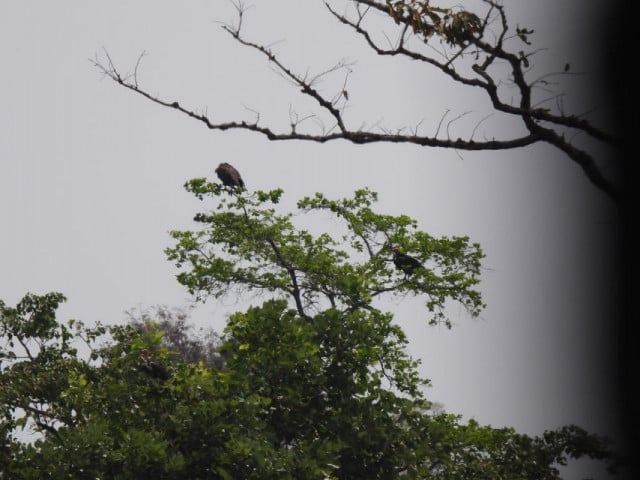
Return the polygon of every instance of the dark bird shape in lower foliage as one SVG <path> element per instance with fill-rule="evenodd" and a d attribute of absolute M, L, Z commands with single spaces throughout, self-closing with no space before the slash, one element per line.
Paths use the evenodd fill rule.
<path fill-rule="evenodd" d="M 224 186 L 231 187 L 240 188 L 244 188 L 244 182 L 239 172 L 231 165 L 224 162 L 219 164 L 215 171 Z"/>
<path fill-rule="evenodd" d="M 408 276 L 414 273 L 417 268 L 422 268 L 421 262 L 415 258 L 399 251 L 398 248 L 393 248 L 393 262 L 396 267 L 401 270 Z"/>
<path fill-rule="evenodd" d="M 158 379 L 162 380 L 166 380 L 171 376 L 165 366 L 158 362 L 152 359 L 152 357 L 146 349 L 142 351 L 142 355 L 143 363 L 142 368 L 151 376 Z"/>

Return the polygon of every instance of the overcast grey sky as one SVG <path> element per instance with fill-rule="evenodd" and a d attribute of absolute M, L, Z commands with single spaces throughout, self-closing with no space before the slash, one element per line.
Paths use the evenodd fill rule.
<path fill-rule="evenodd" d="M 616 222 L 609 200 L 588 183 L 581 170 L 551 148 L 543 145 L 503 152 L 465 153 L 398 145 L 275 143 L 247 132 L 214 133 L 175 111 L 164 109 L 104 79 L 88 60 L 106 48 L 122 71 L 131 71 L 141 51 L 148 51 L 138 73 L 142 87 L 169 100 L 207 112 L 214 120 L 253 119 L 249 108 L 260 112 L 263 123 L 287 124 L 290 105 L 303 114 L 314 107 L 253 52 L 236 44 L 217 22 L 234 20 L 234 9 L 228 1 L 39 1 L 5 0 L 0 5 L 0 56 L 2 60 L 0 124 L 0 298 L 12 305 L 27 292 L 61 291 L 70 299 L 60 310 L 60 319 L 74 317 L 86 321 L 123 322 L 125 309 L 162 304 L 179 307 L 189 301 L 188 293 L 173 279 L 176 272 L 162 251 L 172 243 L 167 231 L 191 226 L 191 216 L 203 206 L 181 188 L 189 177 L 214 176 L 213 169 L 222 160 L 237 166 L 250 189 L 284 188 L 286 206 L 317 191 L 341 198 L 366 185 L 380 194 L 379 210 L 416 217 L 421 228 L 434 235 L 467 235 L 481 244 L 487 254 L 481 286 L 487 306 L 480 319 L 472 319 L 456 307 L 450 312 L 456 324 L 452 330 L 430 327 L 422 320 L 421 302 L 393 300 L 389 306 L 410 337 L 412 355 L 422 360 L 421 371 L 433 381 L 427 397 L 443 403 L 448 411 L 495 426 L 511 426 L 531 435 L 569 423 L 614 436 L 615 405 L 608 394 L 614 352 L 606 347 L 617 320 L 611 316 L 616 268 L 611 260 Z M 445 78 L 419 64 L 376 57 L 350 32 L 334 20 L 319 1 L 254 1 L 244 26 L 247 37 L 273 46 L 280 57 L 299 72 L 324 70 L 342 58 L 356 62 L 350 77 L 348 118 L 357 126 L 363 122 L 392 128 L 420 123 L 425 132 L 434 132 L 443 113 L 474 111 L 451 128 L 467 133 L 488 111 L 486 101 L 478 93 L 451 87 Z M 566 107 L 575 114 L 594 109 L 597 120 L 606 107 L 588 81 L 598 76 L 599 64 L 580 51 L 606 2 L 511 0 L 507 9 L 511 23 L 535 29 L 537 73 L 561 70 L 568 61 L 579 75 L 568 77 Z M 227 313 L 246 307 L 246 302 L 228 299 L 199 306 L 193 321 L 222 330 Z M 487 131 L 509 133 L 514 125 L 493 117 L 483 124 Z"/>

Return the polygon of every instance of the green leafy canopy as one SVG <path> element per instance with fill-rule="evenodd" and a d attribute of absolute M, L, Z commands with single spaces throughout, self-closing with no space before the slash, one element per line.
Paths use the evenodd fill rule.
<path fill-rule="evenodd" d="M 357 190 L 352 198 L 332 201 L 321 194 L 299 200 L 297 217 L 329 212 L 339 220 L 340 232 L 332 235 L 325 233 L 316 235 L 295 225 L 292 213 L 280 214 L 275 208 L 283 191 L 232 193 L 203 179 L 194 179 L 185 186 L 199 198 L 213 197 L 219 200 L 214 210 L 197 214 L 194 219 L 203 227 L 196 231 L 175 231 L 171 234 L 177 241 L 176 246 L 167 250 L 168 257 L 182 269 L 177 279 L 199 298 L 218 297 L 230 292 L 236 293 L 246 290 L 272 293 L 275 298 L 291 299 L 301 317 L 312 317 L 313 313 L 329 308 L 345 312 L 361 309 L 373 309 L 375 300 L 384 295 L 402 295 L 409 294 L 424 297 L 431 324 L 442 323 L 450 327 L 452 321 L 444 314 L 447 300 L 459 302 L 473 316 L 477 316 L 484 306 L 478 286 L 483 255 L 481 248 L 466 237 L 436 238 L 418 229 L 416 221 L 405 215 L 393 216 L 376 213 L 371 209 L 377 198 L 376 193 L 366 189 Z M 409 252 L 423 263 L 424 267 L 408 277 L 393 266 L 392 247 Z"/>
<path fill-rule="evenodd" d="M 603 440 L 571 425 L 534 437 L 461 420 L 460 416 L 436 411 L 425 395 L 417 364 L 406 352 L 407 338 L 391 313 L 380 310 L 378 300 L 387 294 L 424 296 L 429 322 L 452 325 L 444 310 L 448 301 L 460 302 L 474 317 L 484 307 L 478 289 L 482 251 L 466 237 L 435 238 L 420 230 L 412 218 L 374 213 L 375 193 L 362 188 L 351 198 L 333 201 L 320 194 L 298 201 L 296 214 L 277 212 L 283 191 L 259 192 L 233 191 L 201 178 L 188 181 L 186 188 L 202 200 L 216 199 L 208 210 L 195 216 L 199 230 L 171 232 L 177 244 L 166 252 L 181 270 L 177 279 L 201 299 L 252 291 L 264 294 L 264 302 L 229 316 L 221 344 L 209 345 L 190 337 L 184 315 L 161 309 L 123 325 L 86 327 L 81 321 L 58 322 L 55 311 L 65 299 L 62 294 L 27 295 L 13 308 L 0 301 L 0 475 L 14 480 L 67 479 L 306 479 L 315 480 L 426 479 L 449 480 L 503 478 L 529 480 L 560 479 L 559 466 L 582 455 L 611 462 L 615 458 Z M 316 216 L 330 216 L 341 232 L 314 234 L 294 224 L 309 216 L 316 222 Z M 425 266 L 408 275 L 394 266 L 393 247 L 411 254 Z"/>

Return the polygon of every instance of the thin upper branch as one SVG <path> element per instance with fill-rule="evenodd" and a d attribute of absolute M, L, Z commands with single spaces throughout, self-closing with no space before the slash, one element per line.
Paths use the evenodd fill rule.
<path fill-rule="evenodd" d="M 408 143 L 423 146 L 450 148 L 475 151 L 482 150 L 501 150 L 528 146 L 540 140 L 536 135 L 528 135 L 506 140 L 490 140 L 481 142 L 467 141 L 460 139 L 440 139 L 428 136 L 417 136 L 412 134 L 384 133 L 348 129 L 345 125 L 345 130 L 327 134 L 311 134 L 294 131 L 284 132 L 279 132 L 269 127 L 264 127 L 255 122 L 240 121 L 218 122 L 213 122 L 205 115 L 182 106 L 176 101 L 164 100 L 149 93 L 123 77 L 117 69 L 110 65 L 104 65 L 97 60 L 91 62 L 108 77 L 120 85 L 136 93 L 161 106 L 174 109 L 205 124 L 208 129 L 224 131 L 234 129 L 247 130 L 262 134 L 272 141 L 301 140 L 323 143 L 336 140 L 346 140 L 356 144 L 361 144 L 382 142 L 397 143 Z M 324 100 L 329 105 L 330 101 Z M 309 93 L 308 89 L 303 93 Z"/>
<path fill-rule="evenodd" d="M 324 98 L 316 89 L 312 87 L 313 80 L 308 81 L 293 72 L 281 63 L 275 55 L 268 49 L 263 46 L 250 42 L 242 38 L 239 29 L 233 29 L 228 26 L 222 28 L 235 38 L 241 44 L 257 50 L 267 57 L 269 61 L 273 63 L 282 73 L 300 87 L 302 92 L 316 100 L 320 106 L 329 112 L 335 119 L 340 130 L 344 132 L 346 129 L 341 113 L 337 108 L 335 108 L 332 102 Z"/>

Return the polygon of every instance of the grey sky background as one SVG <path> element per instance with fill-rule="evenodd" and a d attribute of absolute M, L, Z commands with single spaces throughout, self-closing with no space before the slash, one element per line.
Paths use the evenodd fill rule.
<path fill-rule="evenodd" d="M 345 197 L 364 185 L 379 193 L 379 211 L 411 215 L 431 235 L 468 235 L 486 251 L 482 288 L 487 307 L 480 319 L 472 319 L 455 305 L 449 312 L 456 324 L 452 330 L 426 325 L 421 301 L 392 299 L 388 303 L 411 340 L 411 355 L 422 360 L 421 372 L 434 384 L 426 394 L 450 411 L 495 426 L 510 426 L 533 435 L 571 422 L 612 437 L 617 434 L 611 363 L 615 356 L 609 341 L 615 338 L 617 319 L 612 317 L 616 277 L 614 260 L 616 218 L 609 200 L 588 183 L 581 170 L 562 155 L 543 145 L 503 152 L 466 153 L 399 145 L 275 143 L 247 132 L 210 132 L 202 125 L 174 111 L 159 107 L 103 78 L 88 60 L 106 48 L 121 71 L 131 72 L 140 53 L 148 51 L 139 70 L 140 86 L 152 93 L 206 113 L 215 120 L 253 119 L 256 110 L 264 124 L 287 126 L 291 106 L 303 116 L 318 109 L 271 69 L 259 54 L 236 43 L 216 22 L 234 20 L 234 8 L 228 1 L 3 1 L 0 5 L 0 93 L 0 297 L 11 306 L 28 292 L 62 291 L 68 298 L 59 317 L 111 323 L 124 322 L 124 310 L 155 305 L 182 306 L 190 297 L 174 278 L 176 271 L 162 251 L 172 244 L 168 230 L 192 227 L 191 217 L 204 206 L 181 187 L 188 178 L 216 175 L 212 170 L 223 160 L 238 167 L 249 189 L 284 188 L 284 207 L 319 190 L 332 197 Z M 245 37 L 272 46 L 281 59 L 297 71 L 321 72 L 343 58 L 356 62 L 349 78 L 347 120 L 354 126 L 374 124 L 390 128 L 420 125 L 421 132 L 433 133 L 447 108 L 452 116 L 472 112 L 451 125 L 451 137 L 465 137 L 490 110 L 480 93 L 452 86 L 442 75 L 414 62 L 375 57 L 354 34 L 334 20 L 320 1 L 255 0 L 245 19 Z M 532 27 L 537 52 L 533 76 L 561 70 L 568 61 L 577 73 L 564 79 L 566 111 L 578 114 L 592 110 L 595 121 L 605 118 L 607 103 L 598 97 L 594 81 L 601 75 L 598 55 L 585 52 L 594 21 L 607 12 L 606 2 L 507 1 L 511 24 Z M 222 331 L 227 314 L 261 300 L 252 297 L 208 302 L 194 310 L 193 322 Z M 519 126 L 496 116 L 484 121 L 477 134 L 505 136 Z M 321 227 L 334 228 L 331 218 Z"/>

